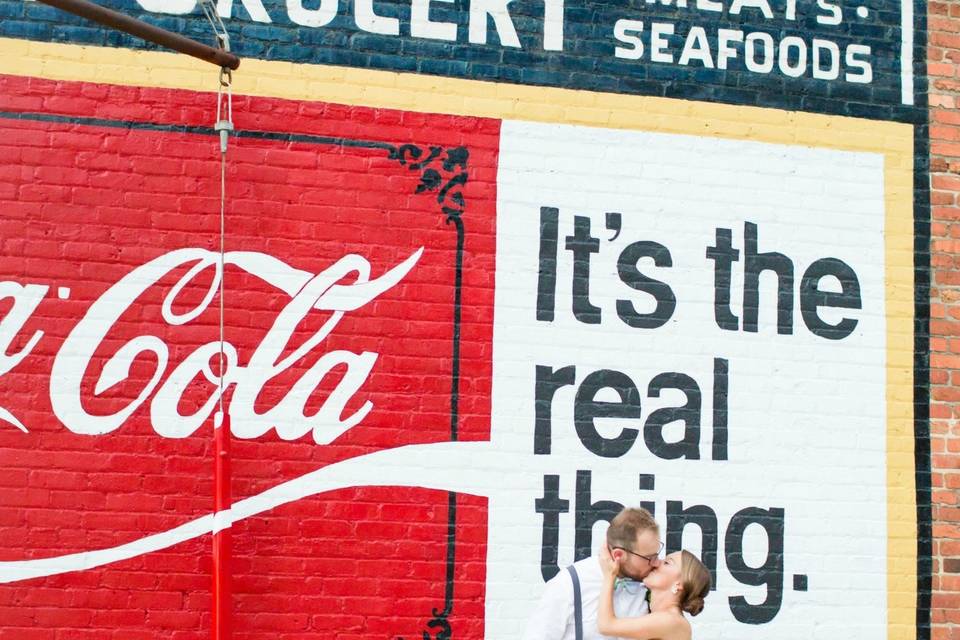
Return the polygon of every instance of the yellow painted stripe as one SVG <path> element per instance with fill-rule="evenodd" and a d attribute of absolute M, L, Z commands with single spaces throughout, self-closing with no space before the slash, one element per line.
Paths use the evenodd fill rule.
<path fill-rule="evenodd" d="M 896 151 L 901 141 L 912 135 L 911 125 L 751 107 L 542 87 L 537 87 L 372 70 L 245 59 L 235 74 L 234 91 L 239 94 L 297 100 L 325 101 L 361 106 L 410 110 L 447 114 L 689 134 L 838 149 L 879 152 Z M 217 70 L 208 64 L 173 53 L 36 42 L 0 38 L 0 73 L 53 79 L 214 92 L 217 87 Z"/>
<path fill-rule="evenodd" d="M 887 340 L 887 403 L 888 639 L 915 640 L 917 537 L 914 470 L 913 405 L 913 134 L 912 125 L 742 106 L 455 79 L 382 71 L 245 59 L 234 77 L 234 93 L 271 98 L 333 102 L 351 105 L 514 120 L 546 122 L 737 139 L 883 154 L 885 161 Z M 214 92 L 217 88 L 217 70 L 211 66 L 178 54 L 5 39 L 0 39 L 0 73 L 49 79 Z"/>
<path fill-rule="evenodd" d="M 917 636 L 916 621 L 917 577 L 917 541 L 913 389 L 914 385 L 914 237 L 913 214 L 913 136 L 903 136 L 898 148 L 887 152 L 885 160 L 885 189 L 886 211 L 885 230 L 886 252 L 887 388 L 887 449 L 888 559 L 887 564 L 888 586 L 888 639 L 893 640 L 915 640 Z"/>

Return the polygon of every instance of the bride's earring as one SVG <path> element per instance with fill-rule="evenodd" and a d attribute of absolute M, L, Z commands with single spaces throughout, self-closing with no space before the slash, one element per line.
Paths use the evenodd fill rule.
<path fill-rule="evenodd" d="M 679 592 L 679 588 L 676 584 L 672 587 L 671 592 L 671 593 L 675 595 Z"/>

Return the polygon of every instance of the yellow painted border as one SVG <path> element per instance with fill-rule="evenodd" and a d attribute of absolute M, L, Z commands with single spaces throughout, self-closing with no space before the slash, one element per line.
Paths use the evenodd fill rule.
<path fill-rule="evenodd" d="M 504 119 L 560 123 L 716 137 L 883 154 L 885 159 L 887 343 L 888 640 L 916 640 L 917 537 L 913 423 L 914 312 L 913 245 L 913 131 L 911 125 L 750 107 L 517 85 L 368 70 L 247 59 L 235 75 L 234 90 L 239 94 L 287 99 L 337 102 L 352 105 Z M 49 79 L 214 92 L 218 86 L 215 68 L 184 56 L 167 53 L 0 39 L 0 73 Z"/>

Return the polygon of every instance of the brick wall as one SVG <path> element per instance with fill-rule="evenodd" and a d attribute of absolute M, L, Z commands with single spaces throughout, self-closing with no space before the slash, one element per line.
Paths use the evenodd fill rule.
<path fill-rule="evenodd" d="M 395 24 L 377 34 L 361 28 L 349 3 L 322 3 L 339 9 L 319 26 L 297 18 L 291 7 L 320 5 L 275 0 L 220 3 L 232 7 L 228 23 L 233 34 L 232 47 L 241 57 L 323 64 L 635 95 L 651 95 L 886 119 L 913 121 L 915 110 L 902 107 L 899 73 L 900 0 L 848 4 L 842 22 L 833 21 L 830 6 L 845 3 L 796 1 L 744 2 L 735 15 L 731 10 L 738 3 L 610 0 L 522 0 L 476 3 L 499 15 L 496 21 L 486 14 L 473 15 L 467 2 L 425 2 L 418 5 L 407 0 L 376 0 L 374 11 Z M 0 0 L 0 37 L 138 48 L 157 48 L 125 34 L 110 33 L 41 3 L 21 0 Z M 101 0 L 101 4 L 207 42 L 210 28 L 190 7 L 190 0 L 166 3 L 147 0 Z M 757 69 L 757 64 L 746 65 L 743 55 L 714 63 L 719 30 L 738 29 L 741 40 L 757 34 L 770 34 L 770 68 Z M 700 29 L 713 50 L 709 69 L 701 64 L 679 64 L 681 49 L 692 29 Z M 814 40 L 835 44 L 840 68 L 836 82 L 814 77 Z M 802 47 L 805 63 L 789 76 L 777 72 L 780 45 L 785 40 L 794 44 L 793 61 Z M 673 62 L 650 59 L 650 33 L 654 23 L 665 25 L 670 32 L 663 35 Z M 443 25 L 447 35 L 417 33 L 412 6 L 429 6 L 430 21 Z M 854 58 L 872 60 L 871 82 L 845 81 L 846 74 L 859 75 Z M 615 39 L 614 28 L 622 19 L 632 38 Z M 614 53 L 618 47 L 632 51 L 641 39 L 647 53 Z M 862 5 L 869 10 L 862 17 L 855 10 Z M 547 6 L 553 9 L 549 22 L 546 18 Z"/>
<path fill-rule="evenodd" d="M 668 547 L 691 546 L 713 564 L 718 586 L 695 633 L 720 638 L 809 638 L 812 620 L 855 640 L 927 638 L 917 622 L 916 500 L 927 487 L 913 488 L 915 439 L 910 414 L 914 365 L 912 274 L 915 235 L 909 181 L 924 165 L 911 154 L 918 110 L 901 104 L 894 4 L 873 3 L 868 18 L 825 29 L 844 44 L 867 42 L 877 51 L 876 85 L 604 59 L 591 74 L 578 68 L 613 49 L 607 29 L 631 3 L 602 2 L 569 12 L 570 51 L 558 56 L 531 51 L 542 30 L 542 9 L 515 2 L 523 52 L 361 35 L 346 14 L 319 30 L 285 22 L 284 2 L 265 1 L 277 24 L 249 24 L 240 7 L 234 2 L 245 57 L 237 82 L 237 136 L 231 144 L 228 247 L 246 252 L 227 261 L 227 339 L 238 351 L 226 403 L 234 415 L 233 491 L 247 510 L 233 528 L 237 640 L 283 637 L 364 639 L 516 637 L 547 576 L 590 550 L 595 526 L 619 505 L 643 503 L 657 511 Z M 211 375 L 201 364 L 217 337 L 214 265 L 191 275 L 189 260 L 208 260 L 217 246 L 218 166 L 212 130 L 215 70 L 139 47 L 35 3 L 0 0 L 0 320 L 0 357 L 0 496 L 0 580 L 0 610 L 0 639 L 201 638 L 210 634 Z M 934 638 L 958 640 L 957 439 L 952 437 L 956 364 L 952 292 L 959 163 L 957 6 L 933 2 L 930 17 L 933 246 L 931 365 Z M 297 320 L 289 345 L 256 361 L 262 372 L 321 330 L 332 309 L 297 306 L 311 279 L 351 252 L 381 276 L 423 247 L 415 269 L 368 305 L 348 311 L 329 337 L 268 379 L 243 379 L 280 315 Z M 347 375 L 365 362 L 348 358 L 317 379 L 324 354 L 377 353 L 376 366 L 352 394 Z M 194 252 L 146 277 L 153 285 L 127 301 L 117 295 L 141 281 L 125 277 L 185 247 Z M 749 298 L 746 273 L 763 261 L 791 274 L 756 284 Z M 139 15 L 199 36 L 203 21 L 142 11 Z M 611 404 L 633 422 L 624 430 L 594 426 Z M 140 354 L 118 367 L 106 364 L 132 338 Z M 462 2 L 432 15 L 469 27 Z M 407 21 L 407 2 L 383 1 L 377 9 Z M 661 19 L 691 27 L 683 10 L 660 6 Z M 747 31 L 774 28 L 755 13 L 736 22 Z M 842 287 L 816 302 L 823 273 Z M 124 547 L 152 533 L 164 538 L 151 549 Z M 725 286 L 732 294 L 722 323 L 715 298 Z M 321 421 L 312 421 L 334 396 L 344 405 Z M 340 421 L 368 409 L 372 413 L 340 433 Z M 701 16 L 713 33 L 729 16 Z M 151 3 L 103 0 L 126 11 Z M 463 78 L 531 83 L 493 86 Z M 817 310 L 841 299 L 825 322 Z"/>
<path fill-rule="evenodd" d="M 960 71 L 960 4 L 953 2 L 930 2 L 929 7 L 929 63 L 931 224 L 931 292 L 930 363 L 931 401 L 930 408 L 933 538 L 933 570 L 931 611 L 932 637 L 936 640 L 960 639 L 960 420 L 960 397 L 957 389 L 960 379 L 960 269 L 958 246 L 960 235 Z"/>
<path fill-rule="evenodd" d="M 101 416 L 115 413 L 147 387 L 155 390 L 122 427 L 97 436 L 66 431 L 51 414 L 51 360 L 69 361 L 66 332 L 128 272 L 157 255 L 187 247 L 216 248 L 219 159 L 211 130 L 181 131 L 213 120 L 213 95 L 0 77 L 0 112 L 39 104 L 59 122 L 3 119 L 2 174 L 4 254 L 0 271 L 18 282 L 51 287 L 11 349 L 36 330 L 44 334 L 17 369 L 3 378 L 4 403 L 27 428 L 26 434 L 6 422 L 0 430 L 0 531 L 3 559 L 50 557 L 121 545 L 202 517 L 212 506 L 209 385 L 173 401 L 165 418 L 150 414 L 158 408 L 150 358 L 135 360 L 127 378 L 95 400 L 84 389 L 86 412 Z M 237 126 L 303 134 L 299 141 L 235 139 L 231 146 L 229 237 L 234 250 L 281 256 L 287 264 L 317 274 L 350 253 L 372 258 L 372 276 L 378 276 L 426 246 L 417 274 L 358 313 L 348 314 L 328 338 L 255 392 L 255 415 L 275 409 L 326 352 L 379 353 L 376 370 L 343 408 L 344 417 L 373 405 L 361 424 L 339 438 L 328 416 L 314 432 L 299 421 L 298 435 L 236 440 L 232 452 L 234 500 L 239 501 L 318 468 L 390 447 L 449 440 L 456 225 L 444 222 L 459 206 L 436 195 L 467 158 L 444 169 L 448 151 L 469 145 L 469 166 L 461 190 L 470 212 L 462 301 L 476 318 L 460 332 L 460 369 L 472 392 L 459 403 L 458 439 L 485 439 L 489 426 L 491 267 L 496 121 L 430 116 L 429 122 L 395 112 L 328 106 L 306 111 L 300 102 L 237 99 Z M 301 500 L 239 523 L 234 529 L 233 573 L 237 639 L 285 636 L 305 639 L 415 637 L 446 603 L 449 494 L 420 487 L 348 487 Z M 208 534 L 161 551 L 95 569 L 0 586 L 0 639 L 58 638 L 203 638 L 209 636 L 211 546 Z M 119 314 L 89 363 L 94 378 L 119 345 L 144 332 L 160 337 L 168 374 L 193 351 L 217 340 L 216 309 L 203 301 L 205 284 L 193 279 L 173 303 L 175 313 L 197 308 L 201 317 L 183 326 L 168 324 L 157 306 L 183 272 L 182 265 L 159 277 L 134 303 L 110 303 Z M 229 266 L 225 286 L 234 298 L 227 337 L 246 364 L 298 289 L 283 292 L 265 282 L 283 271 L 269 265 L 266 270 Z M 458 586 L 449 621 L 468 637 L 481 637 L 486 512 L 483 498 L 457 496 L 459 554 L 451 578 Z M 291 401 L 302 416 L 316 416 L 347 373 L 342 363 L 308 394 Z M 197 412 L 206 417 L 173 440 L 156 433 Z M 317 312 L 299 322 L 298 337 L 320 330 L 329 317 Z M 395 323 L 402 323 L 403 338 L 383 344 Z M 426 170 L 443 182 L 420 184 Z M 164 112 L 176 118 L 164 130 Z"/>

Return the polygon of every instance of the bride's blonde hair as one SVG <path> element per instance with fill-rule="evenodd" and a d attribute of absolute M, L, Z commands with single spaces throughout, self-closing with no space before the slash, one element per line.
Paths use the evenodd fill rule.
<path fill-rule="evenodd" d="M 701 561 L 689 551 L 683 550 L 681 556 L 681 581 L 682 589 L 680 605 L 681 609 L 694 617 L 701 612 L 704 606 L 704 599 L 710 591 L 711 583 L 711 576 L 709 571 Z"/>

